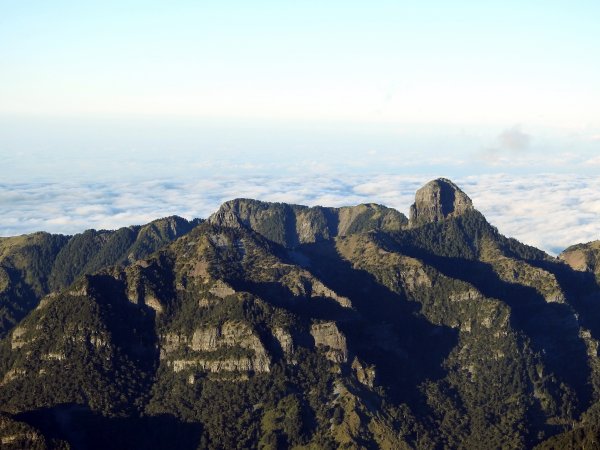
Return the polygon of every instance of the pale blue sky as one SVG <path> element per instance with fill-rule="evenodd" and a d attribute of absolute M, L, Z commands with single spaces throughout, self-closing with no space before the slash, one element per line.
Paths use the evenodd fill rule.
<path fill-rule="evenodd" d="M 353 179 L 353 185 L 382 176 L 409 189 L 401 180 L 423 180 L 437 176 L 482 180 L 492 174 L 507 174 L 511 180 L 545 179 L 538 174 L 555 174 L 561 182 L 557 192 L 569 192 L 570 180 L 591 179 L 600 171 L 600 40 L 600 1 L 304 1 L 300 2 L 264 1 L 62 1 L 0 0 L 0 212 L 0 232 L 32 231 L 38 226 L 78 227 L 88 219 L 91 226 L 134 220 L 137 206 L 160 203 L 158 193 L 144 199 L 141 187 L 129 212 L 104 212 L 101 220 L 86 214 L 76 221 L 65 213 L 54 223 L 56 211 L 96 211 L 86 195 L 63 197 L 62 189 L 88 193 L 95 186 L 142 186 L 161 179 L 161 189 L 173 181 L 186 188 L 201 179 L 212 203 L 222 199 L 225 179 L 228 196 L 260 195 L 259 185 L 285 186 L 285 179 L 329 180 L 334 185 L 309 182 L 289 199 L 326 203 L 328 192 L 336 192 L 335 204 L 355 201 L 350 188 L 336 189 L 335 180 Z M 581 235 L 597 239 L 599 202 L 586 209 L 565 193 L 563 207 L 580 219 Z M 54 209 L 45 207 L 47 185 L 62 203 Z M 181 212 L 166 207 L 151 210 L 172 213 L 204 213 L 206 204 Z M 35 192 L 23 210 L 20 191 Z M 264 191 L 265 198 L 289 198 L 279 191 Z M 402 206 L 384 193 L 368 195 Z M 515 192 L 526 192 L 517 181 Z M 537 227 L 524 227 L 535 235 Z M 252 177 L 251 189 L 244 183 Z"/>
<path fill-rule="evenodd" d="M 600 4 L 595 1 L 443 1 L 304 2 L 100 1 L 0 1 L 0 112 L 4 114 L 77 115 L 144 115 L 213 118 L 238 118 L 476 125 L 481 124 L 504 125 L 518 123 L 567 127 L 597 126 L 600 115 L 600 63 L 598 57 Z"/>
<path fill-rule="evenodd" d="M 12 179 L 31 176 L 52 177 L 69 160 L 75 175 L 114 177 L 126 166 L 130 176 L 155 176 L 150 163 L 165 169 L 165 163 L 174 160 L 164 177 L 185 176 L 190 162 L 202 166 L 231 161 L 255 166 L 263 160 L 285 163 L 290 159 L 323 167 L 333 160 L 374 172 L 402 168 L 390 160 L 411 161 L 406 170 L 437 171 L 440 157 L 455 160 L 446 172 L 513 170 L 523 166 L 538 170 L 592 171 L 600 137 L 600 60 L 596 56 L 600 40 L 600 3 L 592 1 L 403 2 L 399 1 L 345 2 L 124 1 L 104 2 L 0 0 L 0 154 L 16 165 L 4 164 L 0 175 Z M 501 136 L 515 131 L 527 138 L 513 149 Z M 183 171 L 174 170 L 175 162 L 184 163 Z M 101 160 L 113 161 L 114 171 Z M 563 164 L 547 161 L 548 154 Z M 34 171 L 30 161 L 39 161 Z"/>

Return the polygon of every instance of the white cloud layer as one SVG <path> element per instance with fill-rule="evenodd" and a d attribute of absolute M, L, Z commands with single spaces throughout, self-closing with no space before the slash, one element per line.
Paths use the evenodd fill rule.
<path fill-rule="evenodd" d="M 161 181 L 134 183 L 0 183 L 0 236 L 9 236 L 42 230 L 55 233 L 73 234 L 90 228 L 111 229 L 133 224 L 143 224 L 157 218 L 176 214 L 187 218 L 206 217 L 217 209 L 222 202 L 238 197 L 312 205 L 339 206 L 370 202 L 381 203 L 407 213 L 416 189 L 435 176 L 361 175 L 330 177 L 315 174 L 288 176 L 215 176 L 187 182 L 171 182 Z M 455 182 L 472 198 L 476 207 L 504 234 L 555 254 L 571 244 L 600 239 L 600 181 L 597 177 L 562 174 L 516 175 L 500 175 L 496 174 L 453 178 Z"/>

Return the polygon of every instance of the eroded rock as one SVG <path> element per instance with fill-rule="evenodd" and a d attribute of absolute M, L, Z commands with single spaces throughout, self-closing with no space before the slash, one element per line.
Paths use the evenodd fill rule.
<path fill-rule="evenodd" d="M 219 326 L 212 326 L 196 329 L 191 338 L 179 335 L 169 334 L 163 337 L 163 343 L 160 357 L 164 358 L 181 348 L 187 348 L 198 355 L 184 359 L 177 359 L 172 362 L 173 370 L 177 372 L 181 371 L 188 367 L 209 372 L 234 371 L 269 372 L 271 361 L 269 354 L 258 336 L 247 323 L 236 321 L 228 321 Z"/>
<path fill-rule="evenodd" d="M 409 225 L 412 227 L 421 225 L 427 223 L 438 222 L 450 217 L 455 217 L 473 209 L 472 200 L 451 181 L 445 178 L 441 178 L 429 182 L 417 191 L 415 197 L 415 201 L 410 209 Z"/>
<path fill-rule="evenodd" d="M 345 337 L 338 328 L 335 322 L 323 322 L 311 325 L 310 333 L 314 340 L 316 347 L 322 347 L 325 351 L 325 356 L 333 362 L 340 363 L 347 362 L 348 354 L 347 342 Z"/>

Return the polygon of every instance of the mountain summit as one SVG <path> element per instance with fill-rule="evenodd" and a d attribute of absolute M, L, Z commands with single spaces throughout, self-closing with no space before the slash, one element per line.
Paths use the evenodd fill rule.
<path fill-rule="evenodd" d="M 440 178 L 429 182 L 417 191 L 415 197 L 415 202 L 410 209 L 410 217 L 409 221 L 411 228 L 425 223 L 438 222 L 449 217 L 455 217 L 467 211 L 473 210 L 472 201 L 463 191 L 450 180 L 444 178 Z"/>

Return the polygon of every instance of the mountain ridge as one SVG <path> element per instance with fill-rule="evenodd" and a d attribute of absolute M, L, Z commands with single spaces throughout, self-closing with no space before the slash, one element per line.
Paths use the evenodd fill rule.
<path fill-rule="evenodd" d="M 88 230 L 72 236 L 39 232 L 13 237 L 0 238 L 0 336 L 4 335 L 7 329 L 26 314 L 43 296 L 67 286 L 82 274 L 93 272 L 105 266 L 118 263 L 127 264 L 153 252 L 161 246 L 187 232 L 199 223 L 199 219 L 188 221 L 177 216 L 172 216 L 155 220 L 146 225 L 125 227 L 115 230 Z"/>
<path fill-rule="evenodd" d="M 132 262 L 126 258 L 77 277 L 74 283 L 48 295 L 0 341 L 0 407 L 11 427 L 33 427 L 49 444 L 101 449 L 102 434 L 119 432 L 113 448 L 143 448 L 153 441 L 157 448 L 487 448 L 494 447 L 525 448 L 572 439 L 586 440 L 600 417 L 600 290 L 592 270 L 577 270 L 542 251 L 501 235 L 473 206 L 469 198 L 447 179 L 438 179 L 418 190 L 410 219 L 383 206 L 370 204 L 344 208 L 306 207 L 240 199 L 226 202 L 215 214 Z M 179 442 L 168 429 L 184 430 Z M 71 381 L 61 382 L 67 369 Z"/>

